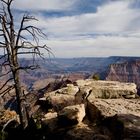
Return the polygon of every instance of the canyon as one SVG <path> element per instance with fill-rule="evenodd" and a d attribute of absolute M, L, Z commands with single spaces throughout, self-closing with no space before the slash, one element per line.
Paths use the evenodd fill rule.
<path fill-rule="evenodd" d="M 69 58 L 47 58 L 43 60 L 37 60 L 36 63 L 41 67 L 37 69 L 32 71 L 31 70 L 27 72 L 23 71 L 22 71 L 20 75 L 21 75 L 22 82 L 25 87 L 31 90 L 38 90 L 45 87 L 51 82 L 52 82 L 69 79 L 73 82 L 79 79 L 85 79 L 90 78 L 95 74 L 97 74 L 101 80 L 107 80 L 127 82 L 133 82 L 137 85 L 139 90 L 140 84 L 140 57 L 127 57 L 117 56 L 114 56 L 110 57 L 97 57 Z M 22 66 L 26 66 L 30 64 L 32 64 L 32 59 L 28 58 L 22 58 L 21 57 L 20 62 Z M 5 72 L 5 69 L 1 69 L 0 72 L 1 74 Z M 9 78 L 5 76 L 4 78 L 6 79 Z M 2 82 L 5 79 L 1 79 Z"/>
<path fill-rule="evenodd" d="M 20 74 L 22 82 L 22 88 L 24 88 L 26 98 L 26 102 L 28 106 L 29 116 L 32 116 L 31 128 L 27 128 L 27 131 L 23 137 L 27 138 L 28 136 L 39 139 L 61 139 L 68 140 L 72 139 L 77 140 L 83 140 L 87 139 L 96 140 L 96 139 L 103 140 L 114 140 L 133 139 L 135 140 L 140 139 L 139 131 L 140 132 L 139 126 L 140 116 L 140 97 L 138 96 L 140 84 L 140 57 L 109 57 L 107 58 L 86 58 L 60 59 L 46 59 L 45 61 L 39 60 L 36 62 L 40 65 L 40 69 L 36 69 L 35 71 L 21 72 Z M 4 129 L 11 139 L 18 139 L 22 137 L 15 132 L 20 131 L 18 127 L 19 125 L 19 118 L 17 114 L 16 102 L 14 89 L 7 94 L 1 95 L 0 102 L 1 103 L 0 110 L 0 127 L 3 132 Z M 32 63 L 31 59 L 20 59 L 20 63 L 25 66 Z M 10 75 L 3 77 L 6 79 L 1 79 L 1 83 L 9 77 Z M 4 126 L 12 120 L 12 124 Z M 2 68 L 1 73 L 6 72 Z M 96 74 L 98 79 L 94 79 Z"/>
<path fill-rule="evenodd" d="M 108 80 L 124 82 L 132 82 L 136 84 L 138 89 L 139 89 L 140 85 L 140 57 L 129 57 L 114 56 L 110 57 L 105 57 L 99 58 L 101 57 L 81 58 L 55 58 L 45 59 L 45 61 L 39 60 L 36 63 L 40 65 L 40 69 L 38 69 L 34 71 L 29 71 L 29 73 L 21 73 L 22 81 L 23 83 L 29 87 L 34 90 L 45 87 L 47 83 L 53 82 L 57 80 L 64 80 L 68 79 L 72 81 L 73 82 L 79 79 L 85 79 L 90 78 L 95 74 L 97 74 L 101 80 Z M 31 63 L 31 59 L 21 59 L 22 64 L 25 65 Z"/>

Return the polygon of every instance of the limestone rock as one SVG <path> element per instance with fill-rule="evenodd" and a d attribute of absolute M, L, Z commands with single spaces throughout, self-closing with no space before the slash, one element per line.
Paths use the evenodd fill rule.
<path fill-rule="evenodd" d="M 57 117 L 57 112 L 53 112 L 53 113 L 50 112 L 44 115 L 44 119 L 42 120 L 49 120 Z"/>
<path fill-rule="evenodd" d="M 140 117 L 140 100 L 138 99 L 96 99 L 94 100 L 89 100 L 87 107 L 87 109 L 89 113 L 89 115 L 92 121 L 93 121 L 104 118 L 115 116 L 117 114 L 132 114 Z"/>
<path fill-rule="evenodd" d="M 66 93 L 69 95 L 74 95 L 74 97 L 79 90 L 79 87 L 75 86 L 72 84 L 67 84 Z"/>
<path fill-rule="evenodd" d="M 123 83 L 112 81 L 102 81 L 100 80 L 96 81 L 92 79 L 85 80 L 79 80 L 74 84 L 67 84 L 67 87 L 62 88 L 49 93 L 46 93 L 44 97 L 40 101 L 48 103 L 46 104 L 51 106 L 52 112 L 55 111 L 54 113 L 47 113 L 44 117 L 42 121 L 47 126 L 49 131 L 47 135 L 50 136 L 50 139 L 57 139 L 72 140 L 70 139 L 77 140 L 86 140 L 84 139 L 93 140 L 110 140 L 115 139 L 113 140 L 126 139 L 139 139 L 139 124 L 140 112 L 140 100 L 136 96 L 136 85 L 133 83 Z M 133 114 L 134 117 L 130 116 Z"/>
<path fill-rule="evenodd" d="M 67 87 L 62 88 L 45 94 L 43 98 L 40 99 L 41 102 L 45 102 L 50 106 L 56 111 L 58 111 L 62 109 L 67 106 L 82 103 L 86 99 L 90 100 L 98 98 L 104 99 L 108 99 L 127 98 L 135 98 L 137 90 L 136 89 L 136 85 L 133 83 L 123 83 L 112 81 L 96 81 L 91 79 L 87 79 L 85 80 L 79 80 L 76 82 L 77 86 L 75 86 L 72 84 L 67 84 Z"/>
<path fill-rule="evenodd" d="M 73 85 L 74 84 L 67 84 L 67 87 L 62 88 L 45 94 L 44 97 L 39 99 L 40 102 L 44 102 L 45 103 L 46 101 L 46 107 L 47 105 L 49 106 L 55 110 L 55 111 L 59 111 L 65 107 L 70 105 L 74 105 L 75 103 L 75 95 L 78 91 L 79 89 L 78 87 Z"/>
<path fill-rule="evenodd" d="M 76 84 L 78 87 L 82 87 L 87 85 L 91 85 L 94 80 L 92 79 L 88 79 L 84 80 L 78 80 L 77 79 Z"/>
<path fill-rule="evenodd" d="M 74 96 L 79 90 L 79 88 L 78 87 L 73 85 L 74 84 L 67 84 L 67 87 L 61 88 L 52 92 L 44 94 L 46 95 L 44 96 L 48 96 L 50 94 L 59 94 L 72 95 Z"/>
<path fill-rule="evenodd" d="M 89 79 L 85 80 L 85 81 L 83 80 L 77 81 L 77 85 L 78 85 L 80 89 L 78 93 L 77 92 L 76 96 L 78 99 L 82 98 L 91 99 L 100 98 L 104 99 L 121 98 L 136 98 L 137 91 L 136 89 L 136 85 L 133 83 L 122 83 L 115 81 L 104 81 L 98 80 L 100 81 L 96 81 Z"/>
<path fill-rule="evenodd" d="M 58 119 L 57 118 L 57 112 L 53 112 L 53 113 L 50 112 L 46 114 L 45 114 L 43 119 L 42 117 L 42 121 L 44 125 L 45 124 L 48 128 L 48 131 L 52 132 L 53 131 L 56 129 L 57 129 L 58 125 L 57 124 Z"/>
<path fill-rule="evenodd" d="M 68 125 L 72 125 L 77 124 L 81 122 L 82 122 L 82 121 L 85 116 L 85 106 L 84 104 L 80 104 L 78 105 L 68 106 L 64 108 L 64 109 L 59 112 L 58 111 L 58 116 L 60 124 L 65 125 L 63 126 Z"/>
<path fill-rule="evenodd" d="M 133 82 L 137 85 L 138 91 L 140 88 L 140 76 L 139 72 L 140 64 L 140 59 L 136 59 L 134 60 L 135 59 L 127 61 L 124 62 L 111 64 L 108 70 L 107 69 L 107 74 L 105 79 L 108 80 L 114 81 L 129 82 Z"/>
<path fill-rule="evenodd" d="M 75 97 L 71 95 L 60 94 L 56 94 L 52 93 L 50 94 L 48 94 L 47 97 L 41 98 L 40 101 L 46 103 L 46 106 L 48 106 L 54 110 L 55 111 L 59 111 L 65 107 L 70 105 L 74 105 L 75 103 Z"/>

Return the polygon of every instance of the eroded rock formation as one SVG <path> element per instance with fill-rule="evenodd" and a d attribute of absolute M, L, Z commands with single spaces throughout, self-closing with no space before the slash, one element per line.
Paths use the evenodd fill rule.
<path fill-rule="evenodd" d="M 132 82 L 136 84 L 138 89 L 140 88 L 140 61 L 139 59 L 137 60 L 138 59 L 134 60 L 128 61 L 121 63 L 119 63 L 111 64 L 109 69 L 107 73 L 106 80 L 118 81 L 125 82 Z"/>
<path fill-rule="evenodd" d="M 69 84 L 65 87 L 49 93 L 46 93 L 43 98 L 40 99 L 40 102 L 42 102 L 49 106 L 48 111 L 43 117 L 42 122 L 48 129 L 48 135 L 46 135 L 46 138 L 54 139 L 59 138 L 57 139 L 71 140 L 69 139 L 78 140 L 114 140 L 131 139 L 135 140 L 140 138 L 140 129 L 139 125 L 140 115 L 140 101 L 137 95 L 137 91 L 135 83 L 123 83 L 111 81 L 96 81 L 89 79 L 85 80 L 80 80 L 76 81 L 74 85 Z"/>

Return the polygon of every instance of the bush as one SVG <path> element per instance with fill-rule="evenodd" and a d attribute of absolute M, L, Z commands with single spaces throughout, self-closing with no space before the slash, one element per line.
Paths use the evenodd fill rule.
<path fill-rule="evenodd" d="M 92 79 L 96 80 L 100 80 L 100 78 L 99 74 L 93 74 Z"/>

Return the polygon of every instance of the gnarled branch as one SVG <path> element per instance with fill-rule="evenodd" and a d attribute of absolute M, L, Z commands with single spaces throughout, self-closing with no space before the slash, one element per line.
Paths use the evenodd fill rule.
<path fill-rule="evenodd" d="M 14 90 L 14 86 L 12 84 L 11 86 L 7 86 L 9 87 L 7 88 L 3 91 L 0 93 L 0 98 L 2 98 L 5 94 L 9 93 L 13 88 Z"/>
<path fill-rule="evenodd" d="M 1 75 L 0 76 L 1 77 L 5 76 L 12 72 L 11 70 Z"/>
<path fill-rule="evenodd" d="M 12 80 L 13 80 L 13 78 L 9 78 L 0 88 L 1 91 L 8 83 L 9 82 Z"/>

